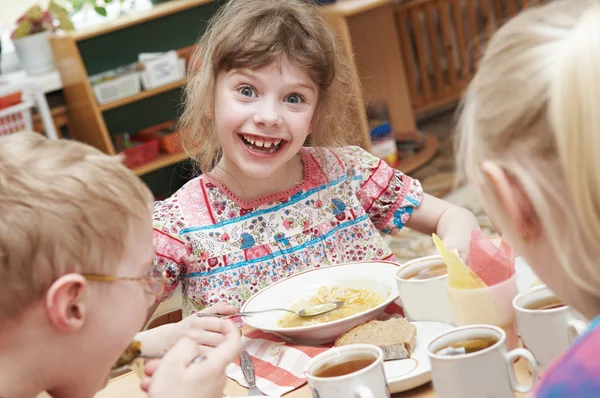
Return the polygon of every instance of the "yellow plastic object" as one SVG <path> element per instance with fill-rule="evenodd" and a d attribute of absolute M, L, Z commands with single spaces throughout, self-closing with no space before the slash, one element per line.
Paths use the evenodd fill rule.
<path fill-rule="evenodd" d="M 447 250 L 440 238 L 435 234 L 432 235 L 434 244 L 446 263 L 448 271 L 448 286 L 455 289 L 474 289 L 486 287 L 486 284 L 466 265 L 462 261 L 459 256 Z"/>

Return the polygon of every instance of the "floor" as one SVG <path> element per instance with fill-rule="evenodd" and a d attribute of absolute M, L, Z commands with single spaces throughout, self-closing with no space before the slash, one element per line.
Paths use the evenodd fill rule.
<path fill-rule="evenodd" d="M 454 187 L 455 170 L 453 142 L 454 140 L 454 132 L 455 111 L 452 110 L 418 123 L 418 130 L 435 135 L 440 144 L 438 154 L 432 161 L 411 175 L 422 182 L 424 191 L 437 197 L 443 197 L 450 193 Z"/>

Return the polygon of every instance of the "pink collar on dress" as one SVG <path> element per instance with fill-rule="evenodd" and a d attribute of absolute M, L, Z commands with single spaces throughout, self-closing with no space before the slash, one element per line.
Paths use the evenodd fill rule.
<path fill-rule="evenodd" d="M 307 148 L 303 147 L 300 152 L 304 169 L 304 176 L 302 181 L 298 184 L 290 189 L 267 195 L 258 198 L 250 201 L 245 201 L 239 198 L 224 184 L 209 173 L 204 173 L 204 178 L 216 186 L 231 200 L 241 208 L 246 209 L 255 208 L 263 204 L 289 198 L 298 192 L 308 187 L 309 188 L 314 186 L 314 179 L 320 175 L 317 171 L 321 171 L 319 165 Z"/>

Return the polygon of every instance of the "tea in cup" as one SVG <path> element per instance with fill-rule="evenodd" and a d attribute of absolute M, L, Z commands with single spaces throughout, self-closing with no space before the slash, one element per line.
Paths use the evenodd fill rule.
<path fill-rule="evenodd" d="M 500 328 L 489 325 L 470 325 L 460 327 L 438 335 L 428 344 L 428 354 L 431 364 L 433 384 L 438 398 L 479 398 L 483 397 L 506 398 L 514 398 L 514 392 L 525 393 L 529 392 L 533 387 L 537 372 L 535 359 L 531 353 L 525 349 L 519 347 L 507 353 L 506 342 L 506 333 Z M 513 362 L 520 357 L 526 358 L 533 376 L 532 382 L 527 385 L 520 385 L 516 379 Z"/>
<path fill-rule="evenodd" d="M 538 363 L 540 370 L 546 369 L 550 362 L 566 351 L 576 337 L 583 333 L 587 328 L 587 324 L 576 315 L 562 300 L 558 299 L 550 289 L 542 285 L 520 294 L 512 301 L 516 314 L 517 326 L 523 345 L 533 353 Z"/>
<path fill-rule="evenodd" d="M 325 398 L 351 397 L 370 398 L 391 397 L 386 382 L 383 365 L 384 354 L 380 347 L 368 344 L 354 344 L 349 346 L 336 347 L 322 353 L 311 359 L 305 367 L 305 374 L 314 397 Z"/>
<path fill-rule="evenodd" d="M 406 318 L 410 321 L 435 321 L 454 324 L 454 315 L 448 297 L 446 289 L 447 275 L 447 270 L 445 262 L 441 256 L 435 255 L 415 259 L 407 262 L 397 271 L 396 276 L 399 295 Z"/>

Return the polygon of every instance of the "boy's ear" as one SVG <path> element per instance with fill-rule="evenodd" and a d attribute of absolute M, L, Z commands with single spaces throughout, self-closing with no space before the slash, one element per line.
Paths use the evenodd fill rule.
<path fill-rule="evenodd" d="M 85 290 L 87 286 L 87 281 L 81 274 L 66 274 L 57 279 L 49 288 L 46 294 L 46 309 L 50 322 L 58 332 L 65 333 L 73 333 L 81 329 L 85 322 L 87 310 L 84 298 Z"/>

